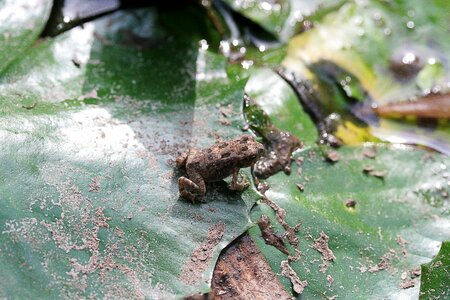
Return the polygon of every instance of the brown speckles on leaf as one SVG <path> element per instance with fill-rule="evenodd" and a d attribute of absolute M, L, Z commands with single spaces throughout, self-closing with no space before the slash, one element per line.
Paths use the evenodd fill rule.
<path fill-rule="evenodd" d="M 334 278 L 330 275 L 327 275 L 326 278 L 328 282 L 329 286 L 330 288 L 331 286 L 334 282 Z"/>
<path fill-rule="evenodd" d="M 354 199 L 347 199 L 345 202 L 345 206 L 349 208 L 355 208 L 355 207 L 357 203 Z"/>
<path fill-rule="evenodd" d="M 376 157 L 377 153 L 376 148 L 372 147 L 367 147 L 366 149 L 365 147 L 362 153 L 365 158 L 370 158 L 372 159 Z"/>
<path fill-rule="evenodd" d="M 400 284 L 400 288 L 405 289 L 411 288 L 415 286 L 415 282 L 412 280 L 405 280 Z"/>
<path fill-rule="evenodd" d="M 289 254 L 288 250 L 284 244 L 283 239 L 275 233 L 270 223 L 270 219 L 267 215 L 263 215 L 259 218 L 258 223 L 258 225 L 261 231 L 262 238 L 263 238 L 266 244 L 271 245 L 275 247 L 282 252 L 286 254 Z"/>
<path fill-rule="evenodd" d="M 214 249 L 220 242 L 222 238 L 225 231 L 225 223 L 217 223 L 209 228 L 207 237 L 205 241 L 197 246 L 193 251 L 191 255 L 188 259 L 183 266 L 179 276 L 180 281 L 187 284 L 191 285 L 195 285 L 199 282 L 201 278 L 201 274 L 206 270 L 212 257 Z"/>
<path fill-rule="evenodd" d="M 398 235 L 396 239 L 397 244 L 401 247 L 401 251 L 403 256 L 406 256 L 407 255 L 407 251 L 406 247 L 407 241 L 405 241 L 402 237 Z"/>
<path fill-rule="evenodd" d="M 281 269 L 281 273 L 282 275 L 290 280 L 292 284 L 293 289 L 296 294 L 301 294 L 308 284 L 307 280 L 301 281 L 297 274 L 292 268 L 287 260 L 283 261 L 282 261 L 280 265 Z"/>
<path fill-rule="evenodd" d="M 381 271 L 381 270 L 385 270 L 390 268 L 392 259 L 397 256 L 395 250 L 391 249 L 383 255 L 380 259 L 379 263 L 376 265 L 371 266 L 368 270 L 369 273 L 373 273 Z"/>
<path fill-rule="evenodd" d="M 341 158 L 341 156 L 337 151 L 331 150 L 326 153 L 326 159 L 329 161 L 334 163 L 340 160 Z"/>
<path fill-rule="evenodd" d="M 95 177 L 91 179 L 91 182 L 89 186 L 89 192 L 99 192 L 100 190 L 100 181 L 99 177 Z"/>
<path fill-rule="evenodd" d="M 321 253 L 322 257 L 322 264 L 320 265 L 320 269 L 321 273 L 326 271 L 328 267 L 330 262 L 336 260 L 336 258 L 333 253 L 328 244 L 329 240 L 329 237 L 323 232 L 321 232 L 319 237 L 318 238 L 314 240 L 313 249 L 314 249 Z"/>

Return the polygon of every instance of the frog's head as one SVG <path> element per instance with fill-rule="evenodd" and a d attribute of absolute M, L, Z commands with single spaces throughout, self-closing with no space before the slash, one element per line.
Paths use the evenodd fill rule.
<path fill-rule="evenodd" d="M 238 139 L 238 145 L 237 149 L 239 153 L 237 154 L 240 158 L 239 163 L 240 167 L 247 167 L 251 166 L 262 156 L 264 152 L 264 148 L 262 144 L 254 140 L 254 138 L 250 135 L 244 135 Z"/>

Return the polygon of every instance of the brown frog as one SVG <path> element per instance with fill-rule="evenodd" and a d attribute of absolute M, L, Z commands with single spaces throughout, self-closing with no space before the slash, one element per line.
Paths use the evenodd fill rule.
<path fill-rule="evenodd" d="M 230 188 L 232 190 L 241 191 L 248 187 L 249 183 L 245 181 L 238 183 L 238 175 L 239 169 L 252 166 L 264 152 L 263 145 L 255 141 L 251 135 L 244 135 L 233 140 L 217 142 L 209 148 L 203 149 L 191 149 L 179 156 L 176 160 L 176 164 L 177 168 L 185 167 L 188 177 L 180 177 L 178 181 L 180 196 L 183 198 L 192 202 L 201 201 L 206 192 L 205 182 L 214 182 L 219 181 L 231 175 L 233 176 Z"/>

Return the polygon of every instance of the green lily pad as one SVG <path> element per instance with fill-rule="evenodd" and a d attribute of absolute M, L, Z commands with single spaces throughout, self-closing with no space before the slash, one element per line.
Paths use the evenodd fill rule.
<path fill-rule="evenodd" d="M 155 9 L 119 12 L 45 41 L 21 55 L 2 77 L 0 83 L 1 96 L 0 137 L 1 141 L 0 178 L 1 209 L 0 216 L 0 297 L 39 298 L 78 298 L 82 297 L 129 298 L 174 298 L 208 290 L 213 267 L 221 249 L 247 229 L 248 211 L 258 197 L 251 188 L 242 193 L 231 193 L 224 183 L 208 186 L 206 203 L 193 205 L 179 198 L 177 180 L 184 173 L 175 169 L 174 161 L 178 154 L 190 147 L 209 146 L 218 137 L 226 139 L 240 135 L 243 120 L 241 115 L 244 81 L 227 77 L 225 59 L 201 49 L 199 43 L 202 33 L 175 38 L 171 30 L 159 23 Z M 196 14 L 188 14 L 184 17 L 196 19 Z M 174 17 L 169 14 L 164 16 L 166 21 Z M 225 110 L 226 120 L 221 120 Z"/>
<path fill-rule="evenodd" d="M 422 265 L 421 272 L 421 282 L 420 295 L 419 299 L 445 299 L 450 297 L 450 289 L 449 285 L 450 273 L 450 241 L 446 241 L 442 243 L 439 253 L 433 259 L 433 260 L 426 264 Z"/>
<path fill-rule="evenodd" d="M 450 222 L 448 211 L 448 201 L 444 195 L 450 191 L 443 176 L 450 163 L 449 158 L 411 149 L 371 145 L 376 147 L 376 158 L 366 158 L 363 151 L 373 151 L 373 148 L 362 148 L 344 147 L 338 151 L 340 159 L 333 163 L 323 157 L 320 149 L 314 148 L 297 153 L 294 159 L 302 158 L 301 171 L 294 163 L 290 177 L 280 173 L 266 180 L 270 187 L 265 196 L 286 213 L 285 222 L 291 227 L 300 226 L 296 235 L 299 240 L 299 260 L 289 263 L 301 280 L 307 280 L 308 284 L 302 295 L 307 298 L 328 297 L 336 296 L 346 298 L 388 297 L 394 295 L 401 297 L 417 297 L 419 284 L 416 278 L 412 288 L 402 289 L 402 274 L 418 267 L 436 254 L 441 241 L 450 238 L 450 234 L 441 228 Z M 266 244 L 258 227 L 254 227 L 249 231 L 274 270 L 279 274 L 282 261 L 287 260 L 287 255 Z M 275 231 L 281 235 L 286 232 L 270 205 L 264 202 L 252 211 L 252 220 L 257 221 L 263 213 L 270 217 Z M 333 253 L 320 252 L 320 247 L 326 245 Z M 286 242 L 291 255 L 295 256 L 295 248 Z M 279 277 L 289 289 L 290 283 L 286 279 Z M 370 166 L 374 170 L 365 172 Z"/>
<path fill-rule="evenodd" d="M 20 56 L 22 52 L 32 45 L 43 29 L 49 16 L 53 1 L 49 0 L 1 0 L 0 5 L 0 73 L 16 58 Z"/>

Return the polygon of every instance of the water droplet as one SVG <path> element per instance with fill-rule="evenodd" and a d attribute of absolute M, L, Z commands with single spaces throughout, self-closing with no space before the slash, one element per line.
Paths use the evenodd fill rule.
<path fill-rule="evenodd" d="M 374 20 L 377 21 L 381 20 L 381 14 L 379 12 L 375 12 L 372 17 L 373 17 Z"/>
<path fill-rule="evenodd" d="M 266 47 L 264 45 L 260 45 L 258 48 L 260 52 L 264 52 L 266 49 Z"/>
<path fill-rule="evenodd" d="M 261 2 L 259 6 L 264 10 L 271 11 L 272 9 L 272 5 L 268 2 L 264 2 L 266 1 L 262 2 Z"/>
<path fill-rule="evenodd" d="M 220 48 L 221 53 L 223 53 L 226 57 L 230 52 L 230 43 L 227 41 L 220 41 L 219 50 Z"/>
<path fill-rule="evenodd" d="M 415 15 L 415 11 L 413 10 L 409 10 L 407 13 L 410 18 L 413 18 Z"/>
<path fill-rule="evenodd" d="M 446 170 L 447 168 L 448 167 L 444 164 L 440 164 L 440 169 L 442 170 Z"/>
<path fill-rule="evenodd" d="M 63 20 L 65 23 L 69 23 L 71 20 L 72 19 L 68 16 L 64 16 Z"/>
<path fill-rule="evenodd" d="M 361 37 L 365 35 L 365 33 L 364 29 L 359 29 L 358 28 L 357 35 Z"/>
<path fill-rule="evenodd" d="M 432 92 L 432 93 L 436 94 L 440 92 L 441 91 L 441 87 L 440 85 L 437 85 L 433 86 L 431 90 Z"/>
<path fill-rule="evenodd" d="M 402 61 L 405 64 L 409 64 L 413 63 L 417 59 L 414 53 L 409 52 L 407 53 L 403 56 Z"/>
<path fill-rule="evenodd" d="M 294 14 L 294 16 L 295 20 L 299 22 L 303 21 L 304 18 L 301 12 L 300 11 L 296 11 Z"/>
<path fill-rule="evenodd" d="M 200 47 L 201 50 L 206 51 L 209 47 L 208 42 L 206 40 L 202 39 L 199 43 Z"/>
<path fill-rule="evenodd" d="M 241 63 L 241 64 L 244 69 L 248 69 L 253 65 L 253 61 L 251 60 L 243 60 Z"/>
<path fill-rule="evenodd" d="M 363 18 L 360 16 L 356 16 L 354 19 L 354 24 L 357 25 L 361 25 L 363 21 Z"/>
<path fill-rule="evenodd" d="M 432 57 L 428 59 L 428 64 L 432 65 L 436 64 L 436 59 Z"/>
<path fill-rule="evenodd" d="M 415 25 L 416 24 L 412 21 L 408 21 L 406 24 L 407 28 L 412 29 L 414 29 Z"/>
<path fill-rule="evenodd" d="M 392 32 L 390 28 L 386 27 L 385 29 L 384 27 L 383 33 L 387 36 L 389 36 Z"/>

